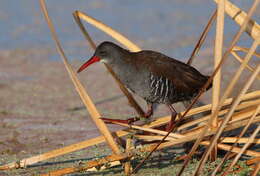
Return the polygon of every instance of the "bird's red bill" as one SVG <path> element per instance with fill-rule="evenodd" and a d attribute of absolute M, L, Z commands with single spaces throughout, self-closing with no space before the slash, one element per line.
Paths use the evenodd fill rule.
<path fill-rule="evenodd" d="M 85 69 L 86 68 L 90 65 L 96 62 L 100 61 L 100 58 L 96 56 L 94 56 L 90 59 L 79 68 L 77 72 L 78 73 Z"/>

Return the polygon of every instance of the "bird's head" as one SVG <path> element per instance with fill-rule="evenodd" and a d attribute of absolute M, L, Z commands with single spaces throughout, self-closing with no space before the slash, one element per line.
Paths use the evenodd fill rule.
<path fill-rule="evenodd" d="M 115 62 L 115 58 L 116 59 L 120 57 L 117 55 L 121 54 L 119 52 L 122 48 L 111 42 L 106 42 L 108 41 L 101 43 L 97 48 L 93 56 L 79 68 L 77 72 L 79 73 L 80 72 L 92 64 L 96 62 L 101 62 L 109 64 Z"/>

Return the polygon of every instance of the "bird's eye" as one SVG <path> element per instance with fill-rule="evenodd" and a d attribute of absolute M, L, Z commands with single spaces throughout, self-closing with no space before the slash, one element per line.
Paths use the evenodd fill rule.
<path fill-rule="evenodd" d="M 100 54 L 102 56 L 106 56 L 107 54 L 107 52 L 105 51 L 100 51 L 99 55 Z"/>

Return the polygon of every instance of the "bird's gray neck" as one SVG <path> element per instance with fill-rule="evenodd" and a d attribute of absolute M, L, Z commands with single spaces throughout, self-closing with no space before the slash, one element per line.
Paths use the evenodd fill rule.
<path fill-rule="evenodd" d="M 131 52 L 128 51 L 124 49 L 120 50 L 119 52 L 115 52 L 113 55 L 113 59 L 108 63 L 106 64 L 109 64 L 111 68 L 115 70 L 115 72 L 121 70 L 125 70 L 127 71 L 130 67 L 131 69 L 131 62 L 132 58 L 131 56 Z"/>

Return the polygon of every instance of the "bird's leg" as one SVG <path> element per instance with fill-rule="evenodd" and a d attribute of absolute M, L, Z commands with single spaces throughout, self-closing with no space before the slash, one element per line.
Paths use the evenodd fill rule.
<path fill-rule="evenodd" d="M 145 118 L 148 118 L 152 116 L 153 114 L 153 104 L 151 103 L 147 103 L 148 109 L 146 113 L 144 115 Z"/>
<path fill-rule="evenodd" d="M 171 104 L 166 106 L 170 107 L 169 108 L 171 112 L 171 119 L 169 123 L 168 123 L 166 127 L 166 131 L 170 131 L 170 130 L 172 127 L 175 121 L 177 114 L 177 113 Z"/>
<path fill-rule="evenodd" d="M 125 120 L 117 119 L 101 118 L 100 119 L 104 121 L 106 123 L 120 122 L 121 123 L 130 124 L 139 120 L 141 119 L 138 117 L 132 117 L 134 118 L 130 118 Z M 148 107 L 148 109 L 146 113 L 144 114 L 144 118 L 148 118 L 152 116 L 153 114 L 153 104 L 151 103 L 147 103 Z"/>

